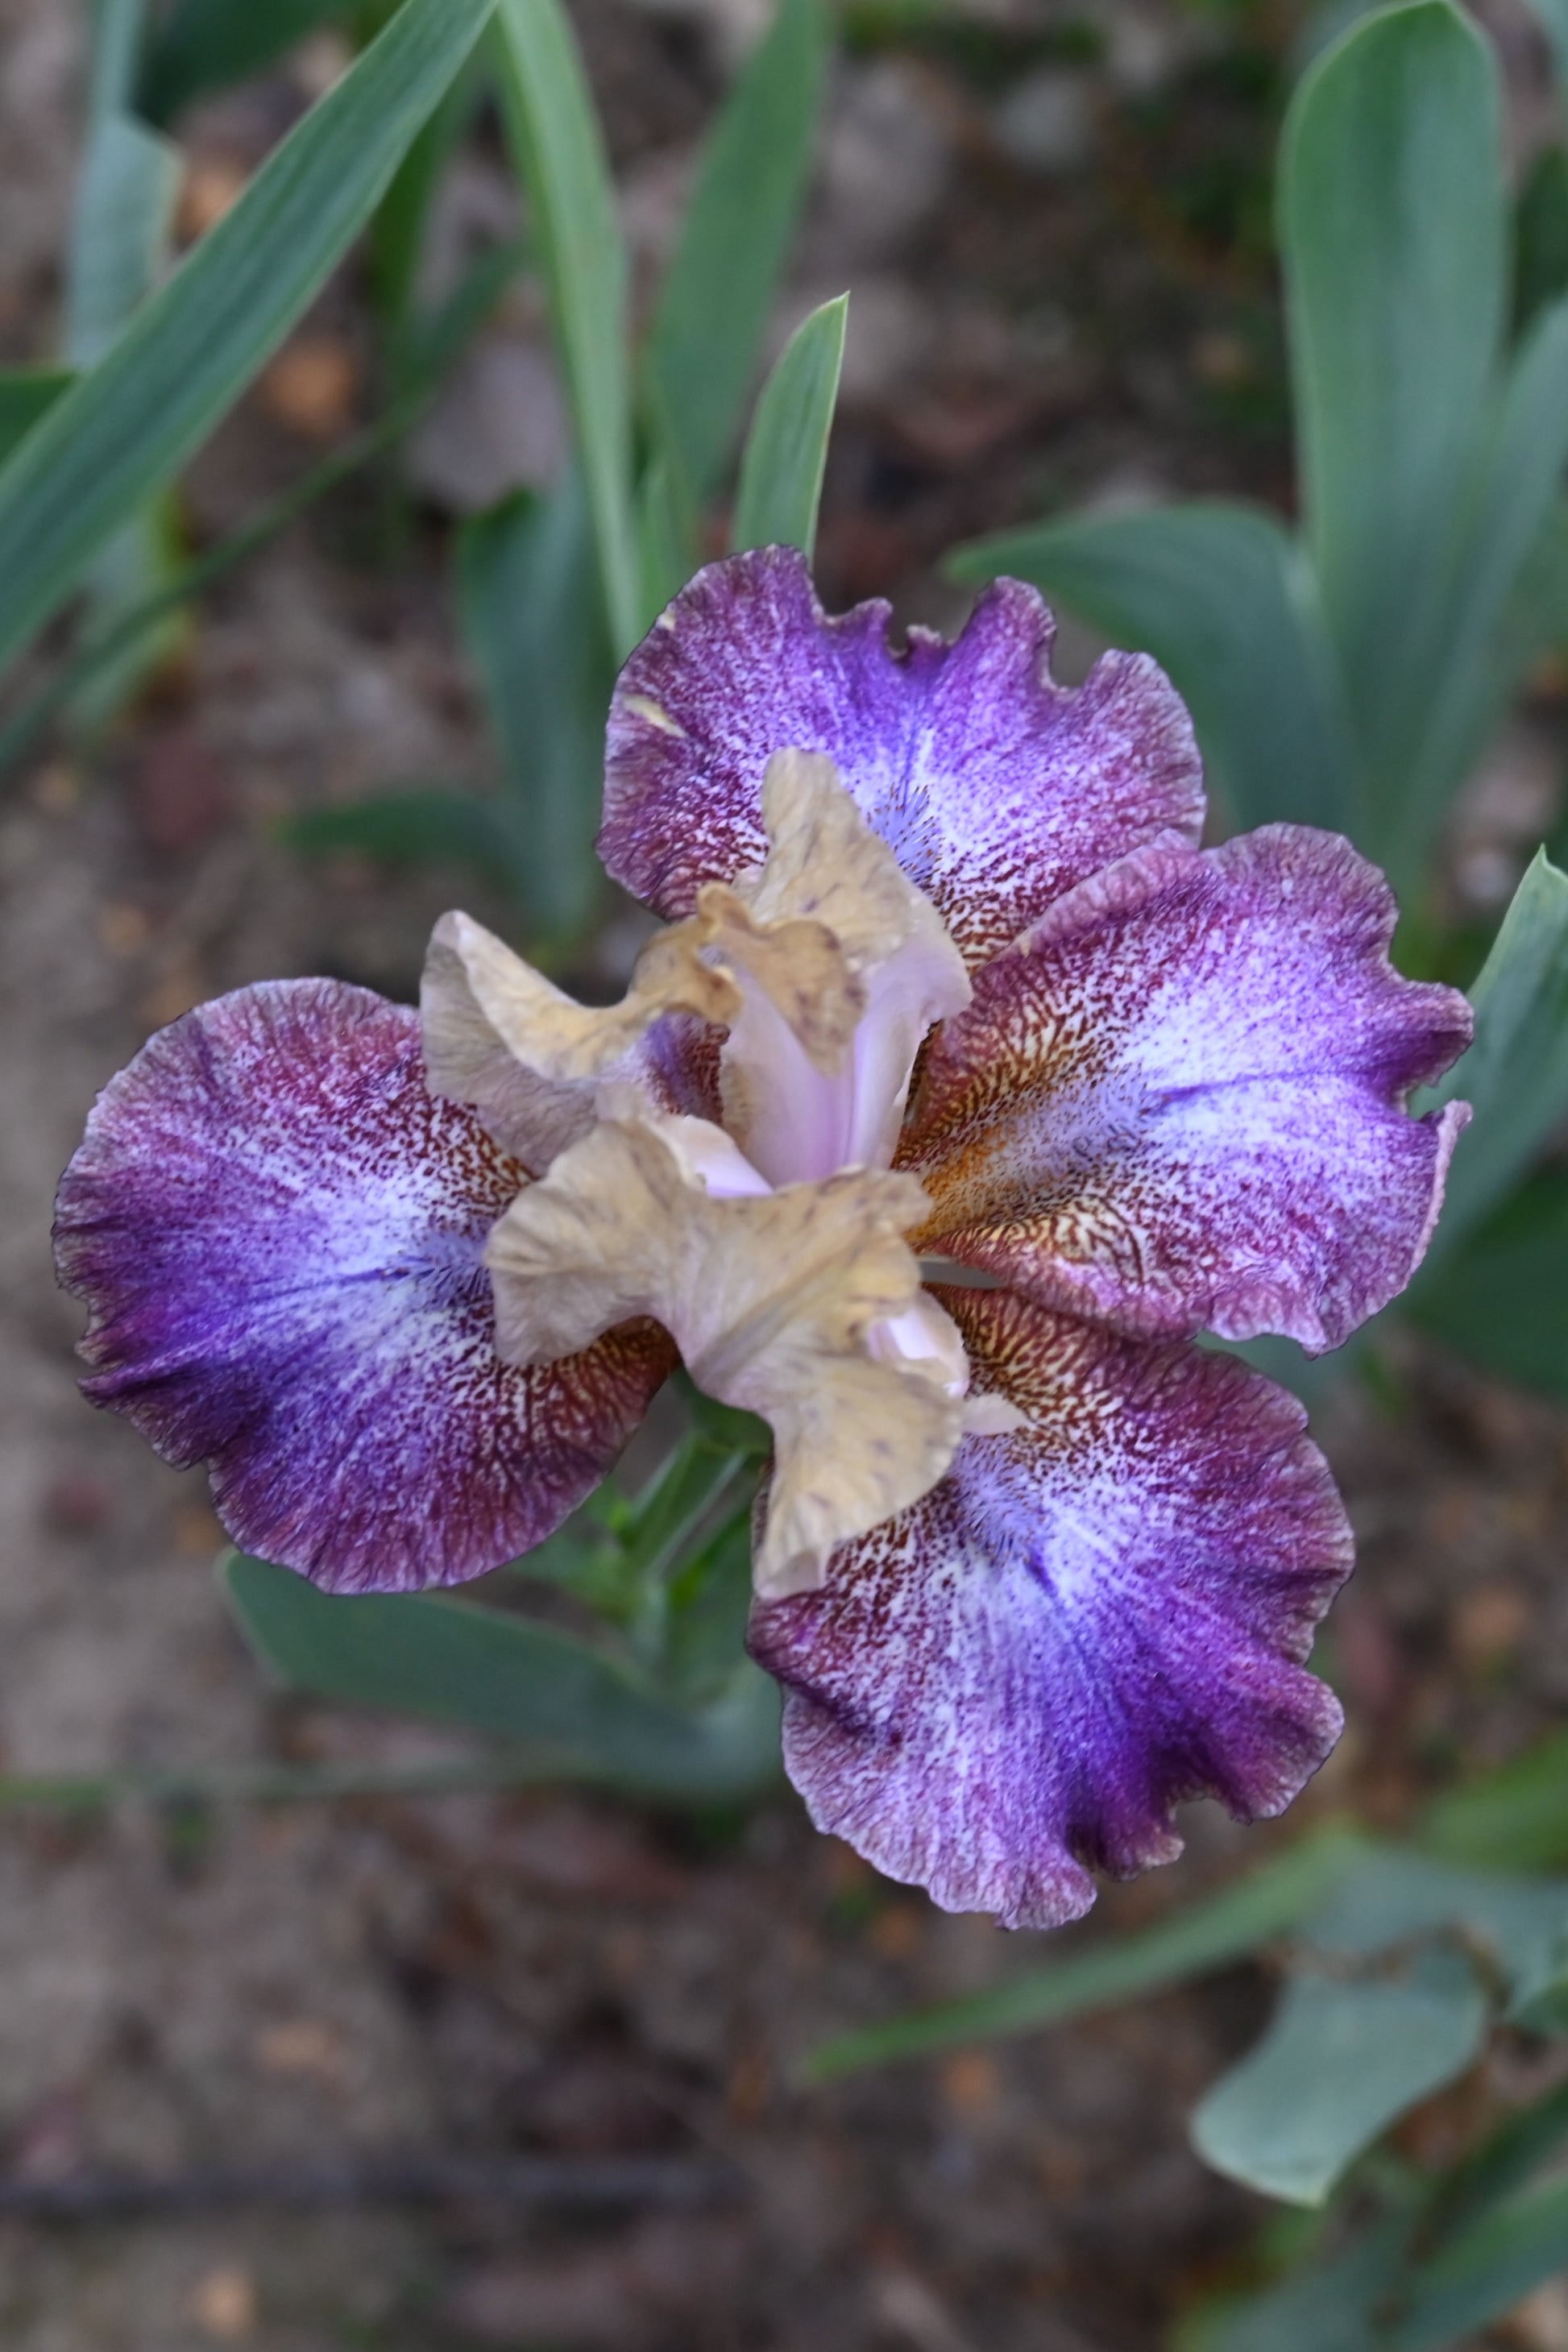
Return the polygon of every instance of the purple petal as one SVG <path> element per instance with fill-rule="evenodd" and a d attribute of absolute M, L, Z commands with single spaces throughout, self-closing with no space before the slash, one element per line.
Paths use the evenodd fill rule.
<path fill-rule="evenodd" d="M 875 601 L 832 620 L 817 605 L 804 556 L 775 547 L 710 564 L 689 583 L 625 666 L 611 710 L 602 856 L 612 876 L 669 919 L 686 915 L 702 881 L 729 879 L 766 855 L 759 797 L 768 757 L 791 748 L 831 756 L 868 822 L 890 843 L 906 874 L 931 898 L 971 963 L 996 951 L 1066 889 L 1123 854 L 1173 828 L 1195 841 L 1204 816 L 1199 761 L 1185 709 L 1160 669 L 1144 655 L 1108 654 L 1077 691 L 1054 685 L 1046 667 L 1055 625 L 1035 590 L 1012 581 L 987 588 L 956 644 L 912 629 L 907 653 L 888 646 L 889 605 Z"/>
<path fill-rule="evenodd" d="M 1334 1347 L 1404 1287 L 1420 1262 L 1436 1216 L 1452 1145 L 1469 1113 L 1459 1104 L 1417 1122 L 1404 1109 L 1410 1089 L 1442 1074 L 1470 1040 L 1470 1010 L 1454 990 L 1404 981 L 1387 961 L 1395 909 L 1383 878 L 1338 837 L 1280 824 L 1231 841 L 1211 854 L 1154 848 L 1133 856 L 1062 901 L 1018 945 L 976 975 L 974 1003 L 934 1038 L 900 1161 L 921 1175 L 936 1209 L 918 1244 L 991 1272 L 1047 1307 L 1100 1317 L 1142 1336 L 1188 1334 L 1206 1327 L 1230 1339 L 1282 1331 L 1314 1351 Z"/>
<path fill-rule="evenodd" d="M 491 1228 L 526 1180 L 461 1107 L 431 1097 L 425 1082 L 416 1013 L 337 982 L 264 983 L 205 1005 L 160 1033 L 102 1094 L 59 1191 L 56 1235 L 59 1280 L 89 1305 L 87 1394 L 127 1416 L 176 1467 L 208 1462 L 217 1510 L 237 1543 L 342 1591 L 410 1589 L 476 1576 L 542 1541 L 601 1478 L 669 1368 L 673 1351 L 649 1326 L 626 1327 L 569 1361 L 523 1372 L 495 1354 L 491 1285 L 480 1255 Z"/>
<path fill-rule="evenodd" d="M 1342 1724 L 1337 1701 L 1302 1666 L 1317 1621 L 1352 1564 L 1351 1532 L 1298 1402 L 1233 1359 L 1184 1346 L 1150 1347 L 1043 1311 L 1008 1295 L 943 1290 L 941 1300 L 964 1329 L 980 1388 L 999 1388 L 1029 1416 L 1016 1434 L 966 1440 L 945 1480 L 894 1521 L 835 1553 L 824 1590 L 755 1610 L 750 1644 L 760 1662 L 788 1685 L 784 1763 L 818 1827 L 842 1836 L 890 1877 L 924 1885 L 943 1908 L 993 1911 L 1008 1926 L 1054 1927 L 1089 1908 L 1097 1868 L 1122 1877 L 1180 1852 L 1172 1807 L 1207 1792 L 1243 1820 L 1279 1812 L 1326 1756 Z"/>

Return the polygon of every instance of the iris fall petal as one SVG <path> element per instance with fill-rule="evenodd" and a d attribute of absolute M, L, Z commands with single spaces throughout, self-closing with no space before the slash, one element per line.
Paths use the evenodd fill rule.
<path fill-rule="evenodd" d="M 1053 1927 L 1092 1903 L 1094 1869 L 1125 1876 L 1181 1850 L 1171 1811 L 1180 1800 L 1210 1792 L 1243 1819 L 1279 1811 L 1331 1748 L 1342 1720 L 1334 1696 L 1302 1667 L 1314 1626 L 1352 1563 L 1351 1535 L 1325 1465 L 1307 1438 L 1300 1404 L 1233 1359 L 1183 1345 L 1152 1347 L 1050 1314 L 1006 1294 L 942 1293 L 968 1345 L 977 1384 L 1004 1391 L 1028 1418 L 1021 1432 L 965 1441 L 945 1479 L 898 1519 L 836 1552 L 823 1589 L 753 1611 L 752 1654 L 786 1685 L 785 1764 L 818 1826 L 845 1838 L 889 1876 L 926 1885 L 943 1907 L 994 1911 L 1006 1925 Z"/>
<path fill-rule="evenodd" d="M 975 1001 L 934 1039 L 900 1159 L 921 1176 L 936 1208 L 918 1244 L 991 1273 L 1040 1303 L 1152 1337 L 1211 1329 L 1231 1339 L 1282 1331 L 1313 1351 L 1335 1346 L 1407 1284 L 1427 1245 L 1464 1105 L 1417 1121 L 1404 1108 L 1411 1088 L 1437 1077 L 1469 1041 L 1470 1011 L 1455 990 L 1405 981 L 1387 961 L 1395 910 L 1384 880 L 1339 837 L 1279 824 L 1198 855 L 1179 846 L 1142 851 L 1071 895 L 975 978 Z"/>
<path fill-rule="evenodd" d="M 263 984 L 205 1005 L 159 1034 L 102 1094 L 58 1194 L 56 1255 L 61 1282 L 89 1305 L 88 1394 L 128 1417 L 177 1467 L 207 1461 L 217 1510 L 236 1542 L 339 1591 L 411 1589 L 472 1577 L 540 1543 L 602 1478 L 671 1366 L 668 1342 L 650 1327 L 614 1332 L 574 1360 L 523 1371 L 496 1355 L 492 1288 L 481 1255 L 489 1230 L 526 1180 L 464 1108 L 428 1093 L 416 1015 L 362 990 L 327 980 Z"/>

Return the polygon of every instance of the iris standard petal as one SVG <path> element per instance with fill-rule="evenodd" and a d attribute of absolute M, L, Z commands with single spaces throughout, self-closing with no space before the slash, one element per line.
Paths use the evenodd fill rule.
<path fill-rule="evenodd" d="M 917 1053 L 931 1025 L 968 1003 L 972 990 L 962 957 L 931 903 L 900 869 L 889 845 L 868 825 L 831 761 L 821 756 L 786 751 L 773 755 L 761 796 L 770 855 L 761 870 L 739 878 L 736 890 L 766 942 L 771 933 L 780 951 L 778 978 L 733 960 L 743 1001 L 720 1056 L 724 1119 L 752 1160 L 774 1184 L 821 1179 L 849 1164 L 885 1168 L 893 1158 Z M 793 988 L 788 940 L 816 924 L 824 926 L 856 990 L 849 1024 L 811 1015 L 815 997 L 828 1013 L 844 1003 L 845 991 L 824 992 L 803 959 Z M 699 891 L 700 907 L 725 888 L 710 883 Z"/>
<path fill-rule="evenodd" d="M 102 1094 L 60 1188 L 56 1234 L 59 1279 L 89 1305 L 87 1394 L 127 1416 L 177 1467 L 208 1462 L 218 1512 L 237 1543 L 342 1591 L 410 1589 L 473 1577 L 542 1540 L 603 1476 L 674 1360 L 667 1340 L 650 1326 L 614 1332 L 573 1360 L 527 1371 L 503 1364 L 494 1349 L 492 1289 L 481 1255 L 489 1230 L 526 1181 L 462 1107 L 431 1097 L 424 1076 L 417 1016 L 365 991 L 327 980 L 260 984 L 201 1007 L 158 1034 Z"/>
<path fill-rule="evenodd" d="M 991 1911 L 1010 1926 L 1050 1927 L 1079 1915 L 1092 1903 L 1094 1870 L 1124 1876 L 1180 1852 L 1172 1807 L 1208 1792 L 1244 1820 L 1281 1811 L 1331 1748 L 1342 1720 L 1334 1696 L 1302 1668 L 1314 1625 L 1352 1564 L 1351 1532 L 1298 1402 L 1230 1358 L 1184 1346 L 1151 1347 L 1041 1310 L 1012 1296 L 946 1290 L 938 1295 L 964 1334 L 977 1385 L 1004 1391 L 1029 1420 L 1017 1433 L 966 1440 L 945 1479 L 896 1520 L 836 1552 L 821 1590 L 754 1609 L 750 1646 L 787 1688 L 784 1761 L 818 1828 L 843 1836 L 888 1876 L 925 1885 L 944 1908 Z"/>
<path fill-rule="evenodd" d="M 1472 1016 L 1457 991 L 1406 982 L 1388 963 L 1394 905 L 1384 879 L 1340 837 L 1279 824 L 1198 855 L 1179 847 L 1142 851 L 1074 893 L 975 977 L 975 1000 L 933 1039 L 899 1160 L 921 1175 L 936 1208 L 917 1245 L 985 1270 L 1049 1307 L 1099 1316 L 1135 1334 L 1289 1334 L 1312 1352 L 1333 1347 L 1404 1287 L 1421 1261 L 1439 1207 L 1449 1154 L 1468 1113 L 1461 1104 L 1418 1121 L 1405 1111 L 1411 1088 L 1437 1077 L 1469 1042 Z"/>
<path fill-rule="evenodd" d="M 1204 814 L 1199 763 L 1187 713 L 1162 672 L 1145 655 L 1108 654 L 1079 689 L 1055 686 L 1046 667 L 1054 625 L 1036 591 L 1014 581 L 991 585 L 955 644 L 915 629 L 903 654 L 889 647 L 887 604 L 868 603 L 837 619 L 823 614 L 799 552 L 774 547 L 710 564 L 684 589 L 625 666 L 611 709 L 602 856 L 612 876 L 669 919 L 689 913 L 701 884 L 761 864 L 767 847 L 761 819 L 761 785 L 771 755 L 792 748 L 831 757 L 869 824 L 891 845 L 905 873 L 930 898 L 971 964 L 999 950 L 1061 893 L 1117 857 L 1171 828 L 1195 840 Z"/>

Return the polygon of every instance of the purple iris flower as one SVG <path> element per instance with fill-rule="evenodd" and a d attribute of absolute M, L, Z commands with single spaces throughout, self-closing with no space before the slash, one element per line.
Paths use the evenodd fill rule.
<path fill-rule="evenodd" d="M 953 645 L 921 630 L 895 653 L 881 603 L 826 617 L 798 554 L 774 548 L 711 565 L 682 593 L 626 666 L 613 699 L 602 854 L 609 872 L 664 918 L 619 1006 L 582 1008 L 462 915 L 437 927 L 418 1014 L 334 981 L 265 982 L 198 1008 L 156 1036 L 102 1094 L 58 1196 L 58 1271 L 89 1307 L 88 1395 L 128 1415 L 169 1461 L 209 1464 L 217 1508 L 237 1542 L 343 1592 L 415 1589 L 471 1578 L 541 1542 L 601 1479 L 679 1356 L 700 1388 L 769 1421 L 776 1445 L 757 1539 L 752 1654 L 785 1685 L 784 1762 L 817 1823 L 944 1905 L 1047 1927 L 1087 1908 L 1096 1869 L 1124 1875 L 1178 1852 L 1173 1806 L 1210 1792 L 1243 1819 L 1279 1811 L 1330 1750 L 1341 1715 L 1301 1661 L 1352 1556 L 1343 1509 L 1295 1399 L 1195 1337 L 1289 1333 L 1311 1352 L 1335 1347 L 1408 1282 L 1431 1234 L 1463 1106 L 1414 1120 L 1405 1108 L 1469 1042 L 1464 999 L 1394 973 L 1387 886 L 1341 838 L 1279 824 L 1203 851 L 1200 767 L 1184 708 L 1148 657 L 1111 654 L 1072 692 L 1049 678 L 1050 617 L 1031 589 L 995 583 Z"/>

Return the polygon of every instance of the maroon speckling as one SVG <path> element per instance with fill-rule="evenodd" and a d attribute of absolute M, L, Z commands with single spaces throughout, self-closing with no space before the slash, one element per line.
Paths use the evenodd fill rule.
<path fill-rule="evenodd" d="M 503 1365 L 494 1350 L 492 1290 L 480 1255 L 491 1226 L 526 1180 L 461 1107 L 433 1098 L 425 1085 L 417 1015 L 363 990 L 324 980 L 258 985 L 201 1007 L 157 1035 L 102 1094 L 58 1194 L 56 1256 L 60 1281 L 89 1304 L 87 1394 L 127 1416 L 176 1466 L 209 1462 L 216 1508 L 236 1542 L 340 1591 L 413 1589 L 471 1578 L 541 1542 L 600 1480 L 670 1367 L 673 1350 L 651 1326 L 626 1327 L 571 1360 L 527 1372 Z"/>
<path fill-rule="evenodd" d="M 836 1553 L 823 1591 L 754 1610 L 750 1644 L 758 1661 L 786 1684 L 785 1764 L 819 1828 L 843 1837 L 889 1876 L 923 1885 L 945 1908 L 990 1910 L 1012 1926 L 1054 1927 L 1089 1908 L 1095 1868 L 1125 1876 L 1180 1852 L 1171 1811 L 1181 1800 L 1213 1793 L 1241 1819 L 1279 1811 L 1329 1752 L 1342 1722 L 1334 1696 L 1302 1667 L 1315 1624 L 1352 1564 L 1351 1530 L 1298 1402 L 1234 1360 L 1184 1346 L 1152 1347 L 1039 1310 L 1016 1297 L 948 1290 L 937 1294 L 965 1332 L 979 1387 L 1002 1389 L 1029 1417 L 1017 1434 L 966 1440 L 948 1476 L 911 1509 Z"/>
<path fill-rule="evenodd" d="M 1149 656 L 1111 653 L 1075 691 L 1053 684 L 1047 667 L 1055 625 L 1036 591 L 1012 580 L 989 586 L 955 644 L 917 628 L 902 654 L 887 644 L 889 607 L 878 601 L 830 620 L 816 602 L 804 556 L 775 547 L 729 559 L 699 572 L 626 663 L 612 705 L 601 854 L 613 877 L 670 919 L 687 914 L 703 880 L 729 879 L 766 855 L 759 806 L 763 772 L 773 751 L 794 748 L 831 756 L 867 820 L 891 845 L 904 870 L 932 899 L 971 964 L 999 950 L 1065 890 L 1123 854 L 1171 829 L 1196 841 L 1204 812 L 1199 761 L 1186 709 Z"/>

